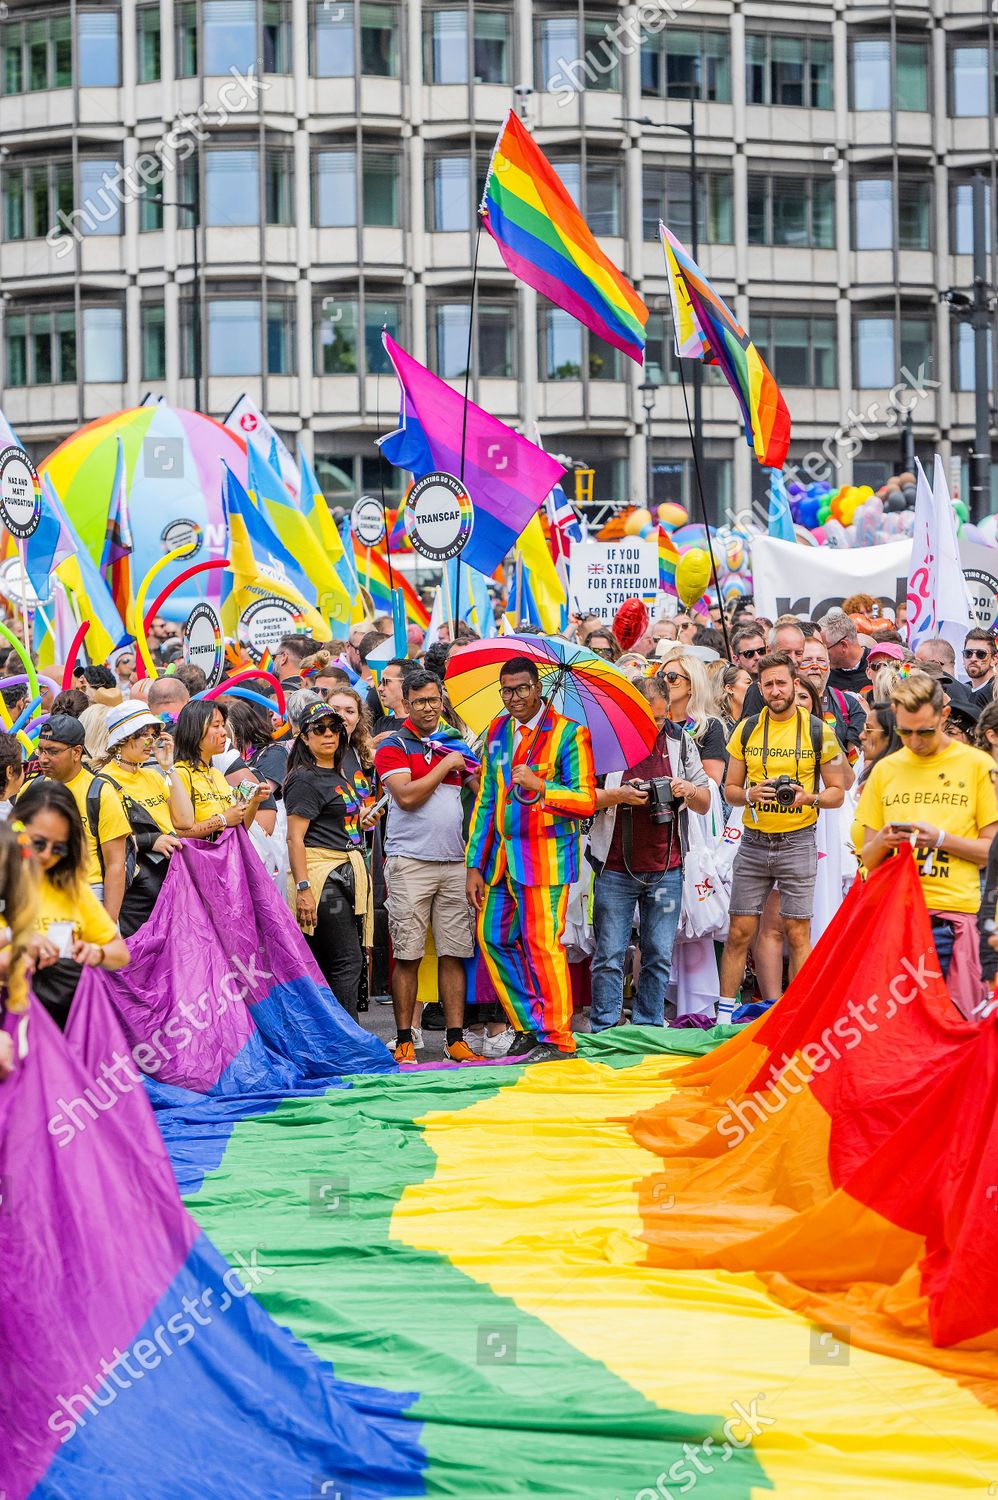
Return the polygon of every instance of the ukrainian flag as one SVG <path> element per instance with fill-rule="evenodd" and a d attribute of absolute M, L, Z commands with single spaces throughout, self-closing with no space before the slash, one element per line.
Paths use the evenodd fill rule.
<path fill-rule="evenodd" d="M 261 513 L 268 519 L 282 544 L 295 559 L 315 591 L 317 607 L 324 616 L 344 622 L 350 619 L 351 601 L 334 568 L 335 557 L 329 554 L 327 542 L 305 512 L 306 496 L 301 509 L 294 503 L 280 474 L 273 469 L 251 442 L 248 446 L 248 489 Z M 328 516 L 324 498 L 314 492 L 306 498 L 311 502 L 313 516 L 317 498 Z M 339 544 L 335 528 L 329 517 L 329 528 Z"/>
<path fill-rule="evenodd" d="M 223 460 L 222 501 L 228 527 L 231 571 L 225 571 L 221 612 L 223 627 L 228 638 L 237 639 L 239 620 L 246 609 L 259 598 L 275 597 L 286 601 L 299 613 L 303 625 L 316 640 L 331 640 L 329 624 L 297 587 L 292 572 L 298 571 L 293 557 L 275 539 L 263 513 L 255 507 L 248 493 Z"/>

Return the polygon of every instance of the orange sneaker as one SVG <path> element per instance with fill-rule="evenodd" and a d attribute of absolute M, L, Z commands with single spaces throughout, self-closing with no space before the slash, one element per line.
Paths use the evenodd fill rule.
<path fill-rule="evenodd" d="M 414 1046 L 412 1042 L 402 1042 L 396 1046 L 393 1056 L 395 1061 L 400 1064 L 415 1064 L 416 1062 Z"/>
<path fill-rule="evenodd" d="M 444 1053 L 445 1058 L 459 1062 L 484 1061 L 482 1055 L 475 1052 L 462 1038 L 452 1044 L 445 1044 Z"/>

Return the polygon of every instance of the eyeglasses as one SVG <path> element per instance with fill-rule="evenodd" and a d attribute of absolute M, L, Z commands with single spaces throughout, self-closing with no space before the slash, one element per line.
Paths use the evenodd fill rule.
<path fill-rule="evenodd" d="M 500 696 L 503 701 L 510 701 L 514 699 L 528 698 L 534 689 L 534 684 L 530 684 L 511 687 L 502 687 L 500 690 Z"/>
<path fill-rule="evenodd" d="M 913 729 L 907 729 L 897 728 L 897 732 L 900 738 L 905 739 L 912 737 L 916 737 L 920 739 L 927 740 L 934 736 L 938 733 L 941 726 L 939 724 L 929 727 Z"/>
<path fill-rule="evenodd" d="M 69 845 L 64 842 L 55 842 L 40 836 L 31 836 L 30 842 L 33 849 L 38 855 L 43 855 L 50 850 L 55 858 L 63 858 L 69 853 Z"/>
<path fill-rule="evenodd" d="M 963 656 L 965 660 L 986 660 L 990 658 L 991 654 L 987 649 L 963 649 Z"/>
<path fill-rule="evenodd" d="M 763 646 L 758 648 L 744 648 L 740 650 L 738 654 L 745 659 L 753 659 L 757 657 L 765 656 L 767 648 Z"/>
<path fill-rule="evenodd" d="M 663 676 L 665 681 L 671 685 L 681 681 L 690 684 L 690 679 L 686 676 L 677 672 L 667 672 L 659 675 Z"/>

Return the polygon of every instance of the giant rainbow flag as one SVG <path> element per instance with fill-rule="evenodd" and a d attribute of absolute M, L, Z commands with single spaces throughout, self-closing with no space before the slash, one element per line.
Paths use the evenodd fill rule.
<path fill-rule="evenodd" d="M 929 922 L 908 850 L 853 892 L 780 1005 L 735 1035 L 623 1028 L 580 1040 L 575 1060 L 538 1065 L 431 1065 L 397 1072 L 383 1048 L 336 1011 L 293 927 L 249 868 L 246 835 L 234 830 L 214 848 L 185 849 L 135 950 L 134 973 L 88 973 L 64 1042 L 41 1014 L 7 1018 L 19 1052 L 15 1073 L 0 1085 L 0 1254 L 7 1293 L 0 1301 L 0 1483 L 11 1500 L 139 1494 L 159 1500 L 320 1496 L 663 1500 L 692 1492 L 712 1500 L 931 1500 L 993 1492 L 998 1441 L 998 1214 L 998 1036 L 993 1016 L 975 1027 L 957 1015 L 938 976 Z M 218 892 L 245 880 L 236 948 L 223 963 Z M 166 1050 L 170 1079 L 149 1080 L 157 1119 L 185 1200 L 181 1206 L 134 1069 L 153 1074 Z M 296 1061 L 302 1037 L 323 1005 L 325 1066 Z"/>
<path fill-rule="evenodd" d="M 561 179 L 511 108 L 498 135 L 485 184 L 480 210 L 483 222 L 511 273 L 564 309 L 608 343 L 642 363 L 648 311 L 640 296 L 599 246 Z"/>
<path fill-rule="evenodd" d="M 675 235 L 660 223 L 660 234 L 666 261 L 679 358 L 694 358 L 719 367 L 741 406 L 746 439 L 761 465 L 781 469 L 786 459 L 790 437 L 790 415 L 779 387 L 749 337 Z"/>

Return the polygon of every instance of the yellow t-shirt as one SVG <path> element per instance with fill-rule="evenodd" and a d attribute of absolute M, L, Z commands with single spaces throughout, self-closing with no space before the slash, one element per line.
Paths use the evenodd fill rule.
<path fill-rule="evenodd" d="M 195 823 L 201 822 L 226 811 L 236 801 L 236 794 L 221 772 L 215 766 L 197 767 L 185 762 L 177 762 L 173 768 L 189 793 L 193 806 Z"/>
<path fill-rule="evenodd" d="M 799 708 L 796 716 L 783 721 L 772 720 L 763 708 L 747 745 L 742 745 L 746 721 L 737 724 L 726 747 L 730 756 L 746 764 L 746 788 L 783 774 L 799 780 L 807 793 L 820 789 L 820 781 L 815 779 L 815 759 L 808 714 Z M 746 806 L 743 826 L 766 834 L 785 833 L 812 826 L 817 822 L 818 808 L 811 806 L 784 809 L 775 800 Z M 828 764 L 843 754 L 831 726 L 822 724 L 821 764 Z M 763 738 L 768 721 L 767 754 L 763 756 Z M 801 749 L 797 755 L 798 723 Z"/>
<path fill-rule="evenodd" d="M 104 907 L 99 902 L 88 884 L 80 880 L 74 888 L 64 889 L 53 884 L 47 875 L 43 874 L 38 885 L 38 900 L 36 925 L 39 932 L 46 933 L 53 922 L 72 922 L 74 939 L 107 946 L 117 935 L 115 924 Z"/>
<path fill-rule="evenodd" d="M 82 767 L 78 774 L 66 785 L 76 802 L 83 824 L 88 856 L 86 879 L 91 884 L 100 884 L 104 878 L 97 850 L 97 840 L 92 836 L 86 806 L 87 791 L 94 778 L 93 773 Z M 104 844 L 118 837 L 127 837 L 132 831 L 118 792 L 105 780 L 101 786 L 98 828 L 100 843 Z"/>
<path fill-rule="evenodd" d="M 169 802 L 169 784 L 162 773 L 151 767 L 126 767 L 116 762 L 113 771 L 113 777 L 127 797 L 144 808 L 164 834 L 174 834 L 175 830 L 172 821 Z"/>
<path fill-rule="evenodd" d="M 857 805 L 856 824 L 877 831 L 889 823 L 927 823 L 959 838 L 979 838 L 981 829 L 998 822 L 998 799 L 995 788 L 996 769 L 992 757 L 975 748 L 953 740 L 942 752 L 924 758 L 904 747 L 874 765 Z M 930 910 L 976 913 L 980 905 L 980 868 L 939 848 L 933 851 L 929 874 L 924 873 L 929 851 L 915 851 L 924 898 Z"/>

